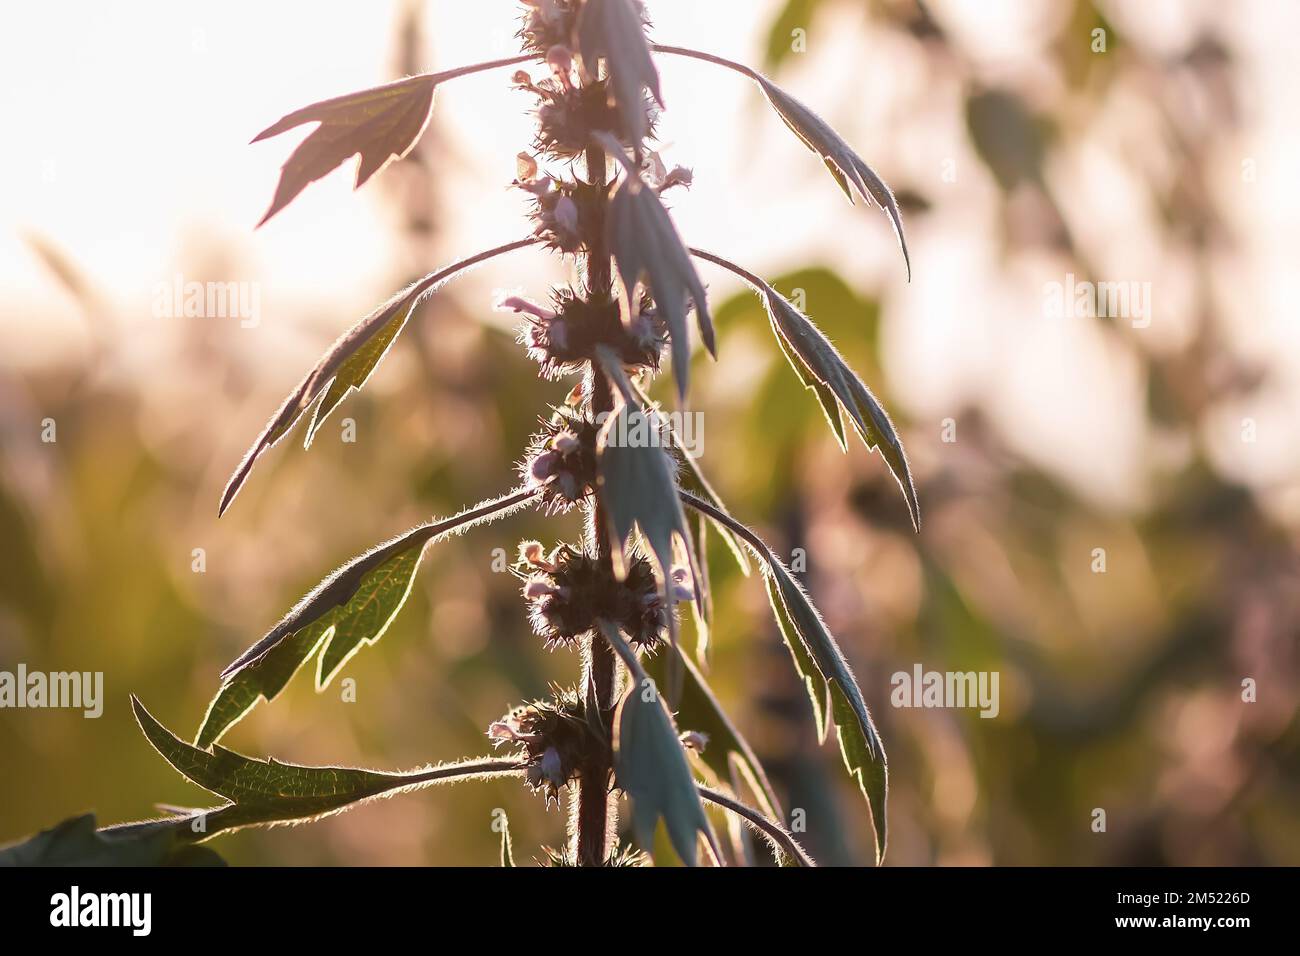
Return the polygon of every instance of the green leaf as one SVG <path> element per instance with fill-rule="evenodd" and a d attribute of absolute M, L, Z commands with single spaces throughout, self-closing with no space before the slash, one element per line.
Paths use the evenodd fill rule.
<path fill-rule="evenodd" d="M 242 487 L 259 457 L 288 433 L 306 410 L 324 394 L 309 427 L 306 442 L 309 446 L 313 436 L 328 415 L 349 392 L 362 387 L 383 357 L 419 302 L 444 282 L 488 259 L 539 242 L 536 237 L 502 245 L 459 261 L 427 276 L 399 292 L 341 336 L 287 397 L 241 460 L 224 490 L 219 507 L 219 515 L 226 511 Z"/>
<path fill-rule="evenodd" d="M 678 541 L 689 563 L 697 604 L 702 607 L 704 587 L 681 504 L 671 459 L 661 446 L 662 441 L 658 433 L 651 437 L 650 432 L 658 426 L 659 418 L 639 408 L 623 404 L 603 425 L 597 441 L 598 492 L 607 516 L 607 533 L 611 543 L 611 559 L 615 573 L 621 579 L 626 576 L 628 539 L 635 527 L 647 542 L 658 571 L 665 608 L 673 608 L 671 575 L 674 555 L 674 541 Z M 668 618 L 673 646 L 677 643 L 677 624 L 675 616 L 669 612 Z M 646 441 L 638 440 L 634 429 L 642 429 Z"/>
<path fill-rule="evenodd" d="M 206 748 L 221 738 L 227 729 L 239 721 L 261 700 L 273 700 L 303 664 L 314 656 L 329 633 L 337 613 L 333 611 L 327 613 L 323 622 L 303 627 L 266 653 L 263 658 L 224 680 L 217 694 L 210 703 L 195 741 L 198 746 Z"/>
<path fill-rule="evenodd" d="M 274 699 L 301 665 L 313 656 L 318 656 L 316 686 L 318 691 L 327 687 L 338 670 L 363 644 L 373 644 L 381 637 L 407 599 L 426 541 L 408 542 L 405 537 L 351 563 L 316 590 L 328 587 L 329 580 L 343 581 L 340 592 L 354 586 L 351 596 L 321 612 L 334 597 L 326 597 L 276 627 L 266 638 L 275 641 L 257 656 L 241 658 L 227 673 L 217 697 L 212 701 L 196 742 L 203 748 L 219 739 L 226 729 L 243 717 L 260 698 Z M 307 623 L 301 623 L 319 612 L 320 616 Z"/>
<path fill-rule="evenodd" d="M 782 596 L 780 584 L 774 575 L 767 573 L 764 577 L 765 590 L 779 630 L 784 641 L 791 654 L 793 663 L 809 697 L 819 742 L 824 744 L 829 728 L 831 712 L 826 683 L 797 627 L 791 619 Z"/>
<path fill-rule="evenodd" d="M 840 658 L 846 677 L 828 680 L 831 697 L 832 715 L 845 765 L 870 804 L 876 841 L 876 861 L 878 865 L 883 861 L 887 846 L 887 815 L 888 773 L 887 758 L 877 732 L 853 675 Z"/>
<path fill-rule="evenodd" d="M 673 437 L 677 460 L 683 467 L 679 469 L 677 475 L 680 488 L 690 491 L 724 512 L 727 510 L 703 472 L 697 459 L 688 454 L 681 444 L 680 437 L 671 428 L 671 419 L 666 419 Z M 745 550 L 726 526 L 717 522 L 712 522 L 713 526 L 728 547 L 743 574 L 747 577 L 751 575 L 751 566 Z M 637 397 L 628 402 L 639 401 L 643 408 L 658 408 L 638 383 L 632 383 L 629 387 Z M 699 542 L 703 541 L 704 534 L 702 526 L 698 534 Z M 703 574 L 704 563 L 697 557 Z M 704 551 L 701 543 L 700 552 Z"/>
<path fill-rule="evenodd" d="M 886 847 L 887 757 L 856 680 L 837 643 L 809 598 L 790 571 L 774 555 L 769 567 L 787 617 L 824 680 L 818 688 L 809 678 L 810 698 L 830 694 L 830 720 L 835 726 L 845 764 L 870 805 L 876 836 L 878 864 L 883 858 Z"/>
<path fill-rule="evenodd" d="M 649 678 L 635 654 L 613 624 L 601 621 L 601 631 L 632 674 L 631 685 L 618 706 L 615 716 L 616 735 L 614 761 L 616 784 L 631 798 L 633 805 L 633 829 L 642 848 L 653 848 L 656 825 L 662 817 L 674 850 L 686 864 L 693 866 L 698 862 L 698 837 L 702 833 L 716 856 L 717 846 L 700 800 L 684 749 L 656 684 Z"/>
<path fill-rule="evenodd" d="M 301 142 L 284 164 L 273 201 L 258 225 L 262 225 L 292 201 L 306 186 L 331 172 L 353 155 L 360 154 L 355 183 L 357 189 L 391 161 L 405 156 L 424 132 L 431 113 L 438 75 L 424 74 L 315 103 L 288 114 L 256 136 L 253 143 L 278 135 L 305 123 L 318 122 L 319 126 Z"/>
<path fill-rule="evenodd" d="M 770 323 L 774 336 L 787 360 L 805 388 L 813 392 L 821 405 L 824 414 L 842 450 L 847 451 L 847 441 L 838 402 L 832 389 L 817 378 L 795 352 L 776 321 L 769 314 Z"/>
<path fill-rule="evenodd" d="M 70 818 L 21 842 L 0 848 L 0 867 L 55 866 L 101 867 L 184 866 L 226 865 L 221 857 L 210 849 L 189 845 L 183 836 L 188 827 L 180 820 L 161 820 L 152 825 L 138 825 L 129 829 L 117 828 L 97 829 L 94 813 Z"/>
<path fill-rule="evenodd" d="M 210 705 L 195 742 L 202 748 L 211 745 L 261 699 L 272 700 L 306 661 L 317 655 L 316 688 L 323 691 L 351 656 L 364 645 L 378 642 L 406 601 L 427 543 L 501 516 L 530 502 L 538 495 L 537 489 L 521 489 L 441 521 L 426 523 L 350 561 L 330 575 L 297 604 L 274 628 L 223 672 L 223 685 Z"/>
<path fill-rule="evenodd" d="M 522 773 L 523 765 L 518 759 L 484 759 L 432 767 L 406 773 L 391 773 L 350 768 L 303 766 L 250 758 L 216 745 L 210 750 L 200 749 L 181 740 L 156 720 L 133 695 L 132 704 L 136 719 L 149 742 L 178 772 L 197 785 L 230 801 L 226 805 L 208 810 L 189 811 L 183 818 L 196 841 L 204 840 L 218 832 L 253 825 L 312 820 L 386 794 L 423 788 L 444 782 L 468 778 L 479 779 Z"/>
<path fill-rule="evenodd" d="M 684 398 L 687 390 L 691 349 L 687 321 L 688 302 L 694 304 L 701 339 L 710 353 L 716 355 L 713 326 L 709 313 L 706 293 L 685 246 L 660 198 L 628 164 L 624 180 L 609 204 L 607 223 L 607 244 L 615 259 L 622 283 L 626 310 L 631 315 L 637 301 L 634 291 L 639 281 L 645 279 L 655 303 L 668 326 L 672 353 L 673 371 L 680 397 Z M 613 148 L 614 155 L 626 164 L 627 160 L 620 148 Z"/>
<path fill-rule="evenodd" d="M 786 124 L 808 148 L 821 156 L 827 168 L 852 203 L 854 190 L 865 200 L 873 203 L 889 216 L 905 260 L 909 281 L 911 276 L 910 263 L 900 212 L 892 191 L 869 166 L 829 124 L 808 107 L 760 74 L 751 73 L 774 108 Z"/>
<path fill-rule="evenodd" d="M 658 417 L 638 408 L 623 404 L 603 425 L 598 440 L 598 485 L 608 518 L 607 533 L 612 545 L 612 560 L 616 574 L 622 579 L 627 571 L 626 542 L 636 526 L 647 542 L 665 580 L 669 577 L 673 564 L 675 538 L 685 545 L 689 535 L 680 501 L 671 460 L 662 447 L 660 437 L 649 433 L 657 427 Z M 644 441 L 635 439 L 638 430 L 646 437 Z"/>
<path fill-rule="evenodd" d="M 332 411 L 352 392 L 362 388 L 405 326 L 419 298 L 406 294 L 395 303 L 384 309 L 385 320 L 370 337 L 360 344 L 340 366 L 323 397 L 316 405 L 306 431 L 304 448 L 309 448 L 316 433 Z"/>
<path fill-rule="evenodd" d="M 691 603 L 697 636 L 696 657 L 706 667 L 711 655 L 711 637 L 714 615 L 712 588 L 708 566 L 707 543 L 708 524 L 705 518 L 698 515 L 690 541 L 693 564 L 697 568 L 698 580 L 694 583 L 699 599 Z"/>
<path fill-rule="evenodd" d="M 713 773 L 716 781 L 727 785 L 738 792 L 737 775 L 753 793 L 764 813 L 775 819 L 784 818 L 779 801 L 756 754 L 726 713 L 697 666 L 683 653 L 686 677 L 676 710 L 676 724 L 685 730 L 702 732 L 709 738 L 700 759 Z M 658 654 L 646 663 L 647 673 L 661 686 L 666 677 L 665 654 Z"/>
<path fill-rule="evenodd" d="M 875 204 L 889 215 L 904 256 L 910 282 L 910 261 L 898 206 L 890 189 L 833 128 L 805 105 L 781 89 L 760 73 L 744 65 L 715 55 L 686 48 L 654 44 L 650 47 L 656 52 L 688 57 L 712 63 L 740 73 L 758 84 L 777 113 L 806 146 L 820 156 L 829 171 L 852 203 L 854 190 L 864 199 Z"/>
<path fill-rule="evenodd" d="M 700 249 L 691 249 L 692 255 L 726 268 L 750 285 L 762 297 L 774 335 L 804 385 L 813 388 L 842 448 L 846 447 L 842 422 L 838 407 L 843 407 L 868 450 L 879 450 L 904 494 L 913 526 L 919 531 L 919 503 L 903 446 L 888 415 L 875 397 L 820 330 L 767 282 L 733 262 Z"/>
<path fill-rule="evenodd" d="M 692 607 L 698 638 L 696 651 L 698 660 L 703 664 L 708 661 L 713 605 L 707 558 L 707 530 L 710 519 L 700 514 L 693 535 L 689 536 L 694 572 L 697 576 L 695 583 L 697 598 Z M 726 510 L 702 471 L 697 460 L 688 453 L 671 425 L 672 419 L 664 419 L 667 428 L 673 439 L 674 457 L 679 466 L 676 472 L 680 487 L 693 492 L 722 510 Z M 658 406 L 653 403 L 639 384 L 630 382 L 619 364 L 611 374 L 629 405 L 658 411 Z M 749 577 L 751 570 L 746 553 L 725 525 L 714 522 L 713 526 L 725 542 L 744 575 Z"/>
<path fill-rule="evenodd" d="M 836 729 L 846 767 L 869 803 L 875 831 L 877 864 L 883 860 L 887 843 L 886 815 L 888 784 L 887 758 L 859 686 L 839 646 L 806 593 L 790 571 L 754 532 L 687 492 L 681 496 L 691 507 L 725 521 L 766 565 L 768 592 L 777 622 L 807 687 L 817 723 L 821 726 L 827 712 Z"/>
<path fill-rule="evenodd" d="M 624 126 L 638 150 L 647 132 L 646 91 L 663 107 L 659 78 L 646 38 L 642 4 L 637 0 L 586 0 L 582 7 L 577 28 L 579 48 L 585 73 L 594 80 L 598 74 L 597 59 L 604 58 L 614 100 L 622 117 Z"/>
<path fill-rule="evenodd" d="M 809 375 L 822 385 L 817 394 L 825 410 L 831 393 L 848 415 L 859 435 L 869 449 L 878 450 L 890 468 L 906 499 L 914 528 L 919 529 L 919 505 L 905 451 L 889 416 L 871 392 L 816 326 L 773 288 L 765 283 L 760 288 L 775 333 L 789 357 L 798 359 L 807 373 L 799 375 L 806 385 Z M 834 429 L 843 445 L 842 427 Z M 827 408 L 828 420 L 833 413 Z"/>

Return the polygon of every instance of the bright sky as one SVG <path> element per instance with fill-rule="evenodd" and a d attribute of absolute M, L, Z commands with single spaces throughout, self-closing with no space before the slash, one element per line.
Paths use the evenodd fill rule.
<path fill-rule="evenodd" d="M 250 147 L 250 136 L 294 107 L 389 80 L 398 3 L 137 2 L 129 5 L 63 1 L 16 5 L 0 38 L 0 103 L 7 129 L 0 179 L 0 366 L 32 363 L 77 346 L 85 325 L 21 237 L 35 233 L 65 252 L 130 323 L 147 323 L 152 292 L 212 236 L 240 252 L 239 273 L 261 284 L 265 323 L 290 322 L 313 302 L 325 327 L 340 330 L 388 295 L 393 269 L 392 229 L 374 186 L 352 193 L 352 165 L 313 185 L 261 231 L 251 231 L 272 195 L 280 166 L 305 130 Z M 994 415 L 1015 420 L 1025 443 L 1114 502 L 1140 499 L 1146 437 L 1137 427 L 1142 384 L 1084 328 L 1045 327 L 1038 314 L 1044 276 L 1060 278 L 1059 263 L 1017 263 L 1020 273 L 994 279 L 984 216 L 994 198 L 975 177 L 944 186 L 939 178 L 943 161 L 973 162 L 959 113 L 943 124 L 907 126 L 899 105 L 930 83 L 904 49 L 868 37 L 852 4 L 844 4 L 844 28 L 811 33 L 809 57 L 793 64 L 781 81 L 824 112 L 887 178 L 899 171 L 949 205 L 945 216 L 910 232 L 916 280 L 906 287 L 890 231 L 878 213 L 850 209 L 813 159 L 772 116 L 751 84 L 733 74 L 692 62 L 661 58 L 667 107 L 665 160 L 694 167 L 696 188 L 673 199 L 679 227 L 689 240 L 764 272 L 825 260 L 857 281 L 886 287 L 889 374 L 913 414 L 937 420 L 966 395 L 978 391 Z M 1300 219 L 1293 46 L 1299 18 L 1295 4 L 1258 0 L 1232 5 L 1237 42 L 1251 64 L 1250 136 L 1217 156 L 1247 256 L 1230 281 L 1240 285 L 1240 340 L 1290 370 L 1288 391 L 1253 412 L 1285 439 L 1300 398 L 1300 327 L 1291 310 Z M 455 191 L 443 236 L 443 262 L 522 235 L 521 198 L 505 188 L 515 174 L 514 157 L 531 135 L 522 97 L 508 90 L 508 69 L 457 81 L 440 89 L 435 110 L 444 128 L 462 136 L 445 161 Z M 656 1 L 656 38 L 753 62 L 774 3 Z M 441 69 L 513 52 L 515 0 L 428 2 L 429 68 Z M 1056 15 L 1051 2 L 1007 0 L 970 5 L 935 1 L 992 76 L 1015 68 L 1025 30 Z M 1120 24 L 1171 42 L 1215 10 L 1209 2 L 1118 3 Z M 1117 215 L 1125 174 L 1101 158 L 1079 203 L 1094 203 L 1099 234 L 1121 244 L 1142 218 Z M 486 288 L 528 286 L 540 297 L 540 262 L 525 255 L 473 278 Z M 1247 469 L 1279 479 L 1300 470 L 1300 455 L 1273 441 Z M 1157 334 L 1176 337 L 1186 306 L 1175 282 L 1157 292 Z M 1104 455 L 1081 453 L 1074 436 L 1092 433 L 1104 419 L 1114 446 Z M 1258 180 L 1244 188 L 1236 171 L 1246 155 L 1258 160 Z M 731 287 L 721 275 L 705 276 L 717 288 Z"/>
<path fill-rule="evenodd" d="M 319 99 L 389 80 L 398 2 L 347 4 L 236 2 L 217 5 L 150 1 L 124 6 L 63 2 L 22 6 L 25 23 L 0 33 L 1 104 L 9 127 L 0 192 L 0 277 L 8 330 L 29 307 L 60 304 L 20 235 L 32 230 L 61 248 L 128 312 L 146 304 L 154 282 L 168 278 L 189 237 L 215 236 L 246 247 L 251 275 L 278 288 L 309 293 L 325 302 L 370 308 L 376 283 L 388 278 L 389 230 L 376 195 L 351 193 L 351 165 L 308 189 L 292 207 L 257 233 L 251 232 L 274 188 L 279 166 L 306 129 L 252 147 L 250 136 L 285 112 Z M 438 91 L 437 116 L 466 140 L 448 163 L 450 174 L 465 180 L 452 258 L 518 236 L 523 228 L 520 197 L 504 189 L 514 175 L 514 157 L 530 136 L 524 97 L 509 91 L 507 69 L 457 81 Z M 440 0 L 429 5 L 430 69 L 511 54 L 517 4 L 503 0 L 452 4 Z M 704 68 L 665 63 L 670 100 L 691 104 L 694 114 L 675 118 L 673 129 L 712 149 L 715 132 L 725 137 L 739 102 L 758 99 L 741 78 L 715 72 L 719 85 L 705 97 L 692 90 Z M 757 30 L 762 16 L 736 18 L 723 5 L 668 3 L 658 12 L 659 36 L 707 41 L 718 52 L 746 55 L 750 35 L 735 33 L 731 20 Z M 735 176 L 736 144 L 691 158 L 698 171 L 718 175 L 691 200 L 698 206 L 707 192 L 717 199 L 705 222 L 731 207 L 721 176 Z M 14 347 L 24 353 L 42 353 L 41 342 L 28 341 Z M 57 36 L 57 63 L 48 41 Z"/>

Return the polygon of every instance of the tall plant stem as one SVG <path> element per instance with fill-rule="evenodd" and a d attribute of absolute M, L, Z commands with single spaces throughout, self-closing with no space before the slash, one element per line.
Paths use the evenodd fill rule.
<path fill-rule="evenodd" d="M 610 792 L 612 767 L 607 755 L 602 753 L 594 757 L 579 771 L 576 820 L 573 837 L 575 859 L 580 866 L 602 866 L 608 858 L 617 824 L 617 806 Z M 612 715 L 617 693 L 617 657 L 602 635 L 594 634 L 584 648 L 586 700 L 595 702 L 600 709 L 602 722 L 612 736 Z M 596 225 L 588 237 L 585 269 L 588 292 L 593 299 L 609 295 L 612 283 L 609 253 L 605 243 L 603 221 Z M 612 563 L 606 541 L 606 522 L 603 503 L 597 493 L 587 510 L 588 548 L 608 570 Z M 592 416 L 613 410 L 613 393 L 608 377 L 593 363 L 587 372 Z M 602 188 L 606 185 L 606 155 L 602 148 L 593 144 L 585 153 L 589 181 Z"/>

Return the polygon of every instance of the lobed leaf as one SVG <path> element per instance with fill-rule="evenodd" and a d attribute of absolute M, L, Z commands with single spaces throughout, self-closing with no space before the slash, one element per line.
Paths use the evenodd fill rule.
<path fill-rule="evenodd" d="M 823 680 L 819 688 L 810 675 L 806 675 L 811 700 L 822 695 L 829 696 L 829 722 L 835 726 L 845 765 L 869 803 L 876 835 L 877 863 L 883 860 L 886 844 L 887 759 L 881 742 L 856 680 L 837 643 L 804 590 L 784 564 L 774 557 L 769 564 L 770 578 L 775 580 L 788 625 L 792 625 L 800 641 L 806 648 Z"/>
<path fill-rule="evenodd" d="M 309 426 L 305 444 L 309 446 L 316 432 L 329 414 L 350 392 L 363 386 L 405 325 L 410 315 L 421 300 L 444 282 L 488 259 L 539 242 L 536 237 L 502 245 L 459 261 L 427 276 L 399 292 L 341 336 L 287 397 L 247 452 L 227 484 L 219 504 L 219 515 L 226 511 L 240 490 L 260 456 L 283 438 L 312 403 L 321 398 Z"/>
<path fill-rule="evenodd" d="M 356 558 L 335 571 L 302 599 L 271 631 L 222 672 L 223 683 L 206 714 L 196 739 L 198 747 L 207 747 L 215 742 L 261 699 L 272 700 L 306 661 L 317 656 L 316 690 L 323 690 L 353 654 L 366 644 L 374 644 L 383 635 L 407 599 L 424 550 L 429 543 L 518 508 L 536 497 L 537 489 L 521 489 L 441 521 L 424 524 Z"/>
<path fill-rule="evenodd" d="M 812 110 L 758 72 L 742 64 L 714 55 L 686 48 L 653 44 L 650 48 L 657 52 L 694 58 L 725 67 L 746 76 L 759 85 L 769 102 L 788 127 L 811 150 L 820 156 L 829 171 L 851 202 L 855 191 L 865 200 L 874 204 L 889 216 L 904 257 L 909 281 L 911 276 L 910 262 L 899 208 L 891 190 L 870 167 L 834 129 Z"/>
<path fill-rule="evenodd" d="M 832 396 L 848 415 L 860 437 L 869 449 L 878 450 L 888 465 L 905 497 L 914 528 L 919 530 L 920 516 L 915 487 L 902 443 L 888 415 L 875 397 L 820 330 L 772 287 L 764 284 L 760 290 L 769 314 L 773 330 L 792 364 L 797 360 L 804 367 L 800 377 L 806 386 L 811 378 L 817 383 L 814 389 L 843 447 L 844 437 L 837 410 L 830 406 Z"/>
<path fill-rule="evenodd" d="M 886 815 L 888 786 L 887 758 L 859 686 L 843 653 L 801 585 L 765 543 L 748 528 L 693 495 L 683 492 L 682 499 L 693 508 L 726 522 L 765 565 L 768 593 L 777 622 L 808 690 L 818 725 L 824 728 L 826 719 L 835 726 L 846 767 L 869 803 L 875 832 L 877 864 L 883 860 L 887 843 Z"/>
<path fill-rule="evenodd" d="M 832 714 L 829 698 L 829 691 L 824 678 L 805 641 L 790 616 L 778 582 L 773 574 L 764 574 L 765 591 L 781 636 L 791 654 L 793 664 L 809 697 L 819 744 L 824 743 L 829 732 Z"/>
<path fill-rule="evenodd" d="M 588 77 L 597 78 L 597 59 L 604 58 L 614 101 L 622 117 L 625 128 L 639 148 L 648 130 L 646 110 L 646 90 L 663 107 L 658 74 L 646 38 L 642 4 L 637 0 L 585 0 L 577 26 L 579 52 Z"/>
<path fill-rule="evenodd" d="M 632 683 L 616 709 L 614 763 L 616 784 L 633 800 L 633 830 L 643 847 L 653 847 L 656 824 L 662 818 L 674 850 L 687 865 L 695 866 L 698 858 L 698 838 L 701 833 L 717 856 L 717 848 L 677 731 L 657 689 L 642 667 L 636 655 L 611 623 L 601 621 L 601 631 L 632 674 Z"/>
<path fill-rule="evenodd" d="M 874 171 L 833 128 L 812 110 L 759 74 L 756 79 L 771 104 L 786 124 L 809 149 L 817 153 L 852 203 L 854 190 L 865 200 L 873 203 L 889 216 L 904 258 L 909 282 L 911 277 L 910 258 L 906 243 L 900 211 L 892 191 Z"/>
<path fill-rule="evenodd" d="M 813 391 L 821 406 L 825 417 L 843 451 L 847 451 L 847 441 L 839 404 L 834 391 L 815 376 L 795 351 L 778 324 L 769 312 L 770 326 L 783 354 L 805 389 Z"/>
<path fill-rule="evenodd" d="M 704 665 L 709 657 L 713 605 L 707 558 L 707 536 L 710 519 L 700 514 L 692 535 L 687 535 L 696 576 L 697 600 L 691 604 L 697 631 L 697 659 Z M 725 512 L 725 508 L 704 475 L 696 459 L 687 453 L 671 424 L 671 419 L 665 419 L 666 428 L 673 440 L 674 457 L 679 466 L 676 471 L 680 487 L 693 492 Z M 627 402 L 644 409 L 657 408 L 639 385 L 631 382 L 619 365 L 614 379 Z M 728 529 L 723 525 L 713 522 L 713 526 L 728 547 L 744 575 L 748 577 L 751 571 L 746 553 Z"/>
<path fill-rule="evenodd" d="M 209 810 L 190 811 L 172 821 L 152 821 L 115 829 L 123 830 L 177 822 L 194 823 L 202 819 L 202 827 L 188 826 L 196 843 L 219 832 L 253 825 L 285 823 L 316 819 L 380 796 L 417 789 L 457 779 L 480 779 L 521 773 L 525 767 L 518 759 L 484 759 L 432 767 L 406 773 L 392 773 L 351 768 L 303 766 L 250 758 L 216 745 L 208 751 L 186 743 L 158 722 L 133 695 L 131 704 L 138 723 L 149 742 L 178 772 L 197 785 L 228 800 L 225 805 Z"/>
<path fill-rule="evenodd" d="M 405 157 L 428 126 L 439 76 L 423 74 L 318 102 L 290 113 L 254 137 L 253 143 L 279 135 L 305 123 L 316 122 L 320 125 L 300 143 L 283 166 L 273 201 L 258 225 L 262 225 L 299 195 L 306 186 L 331 172 L 352 156 L 360 154 L 355 183 L 357 189 L 394 159 Z"/>
<path fill-rule="evenodd" d="M 316 433 L 334 409 L 353 391 L 359 391 L 365 384 L 396 338 L 403 330 L 415 306 L 417 297 L 407 295 L 390 311 L 385 309 L 385 318 L 372 335 L 359 344 L 339 367 L 323 396 L 313 409 L 304 440 L 304 448 L 309 448 Z"/>
<path fill-rule="evenodd" d="M 803 384 L 814 391 L 842 448 L 847 448 L 840 408 L 847 413 L 857 432 L 869 450 L 879 450 L 904 494 L 914 529 L 919 530 L 920 514 L 915 487 L 902 443 L 888 415 L 875 397 L 820 330 L 767 282 L 736 264 L 706 251 L 692 248 L 691 254 L 729 270 L 750 285 L 762 298 L 773 332 L 783 352 Z"/>

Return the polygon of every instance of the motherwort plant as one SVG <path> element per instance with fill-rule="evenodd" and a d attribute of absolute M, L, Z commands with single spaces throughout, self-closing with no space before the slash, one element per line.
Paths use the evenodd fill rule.
<path fill-rule="evenodd" d="M 307 444 L 339 403 L 366 383 L 420 302 L 455 276 L 487 260 L 533 247 L 570 260 L 575 281 L 538 302 L 512 297 L 499 305 L 520 315 L 520 341 L 545 378 L 576 381 L 564 405 L 548 410 L 523 455 L 516 487 L 456 515 L 423 524 L 346 563 L 317 586 L 227 669 L 192 745 L 172 734 L 134 700 L 136 718 L 153 746 L 184 776 L 226 800 L 220 807 L 102 831 L 107 840 L 148 838 L 183 851 L 225 829 L 315 818 L 387 793 L 453 781 L 513 774 L 548 801 L 568 805 L 568 845 L 545 853 L 553 864 L 601 866 L 643 862 L 662 820 L 667 845 L 685 862 L 740 862 L 737 841 L 718 840 L 705 807 L 713 803 L 763 836 L 781 861 L 812 863 L 782 822 L 783 812 L 753 751 L 723 712 L 705 680 L 707 637 L 692 654 L 678 644 L 679 607 L 688 606 L 700 634 L 707 636 L 711 611 L 703 554 L 706 533 L 718 534 L 747 574 L 755 561 L 823 737 L 833 724 L 848 771 L 869 803 L 879 861 L 886 846 L 887 760 L 857 682 L 822 618 L 791 572 L 762 540 L 727 511 L 644 388 L 669 357 L 679 406 L 686 407 L 693 334 L 712 355 L 718 345 L 696 259 L 727 269 L 752 286 L 766 306 L 775 340 L 847 449 L 849 428 L 883 457 L 903 491 L 913 523 L 919 519 L 914 489 L 899 437 L 873 395 L 812 322 L 765 281 L 719 255 L 686 245 L 663 204 L 666 192 L 691 186 L 690 170 L 665 167 L 651 146 L 662 100 L 656 57 L 692 57 L 754 80 L 784 123 L 818 156 L 847 195 L 875 204 L 889 216 L 907 262 L 900 215 L 891 192 L 851 147 L 812 110 L 751 69 L 707 53 L 648 42 L 646 12 L 639 0 L 524 0 L 518 56 L 405 79 L 301 108 L 268 127 L 257 140 L 318 123 L 288 159 L 264 222 L 281 211 L 308 185 L 357 154 L 357 186 L 411 149 L 425 128 L 440 85 L 482 70 L 516 67 L 511 83 L 533 101 L 537 135 L 518 159 L 517 187 L 525 194 L 533 227 L 527 236 L 466 257 L 401 291 L 341 336 L 281 405 L 239 465 L 221 497 L 221 513 L 231 505 L 256 463 L 306 415 Z M 442 539 L 526 507 L 557 515 L 581 508 L 586 528 L 580 542 L 522 542 L 515 567 L 531 627 L 548 647 L 574 652 L 582 664 L 578 683 L 484 723 L 496 754 L 406 773 L 292 765 L 242 756 L 218 745 L 223 734 L 261 700 L 272 701 L 296 672 L 314 658 L 316 687 L 324 689 L 363 645 L 376 643 L 403 605 L 424 553 Z M 632 846 L 618 842 L 617 813 L 630 800 Z"/>

